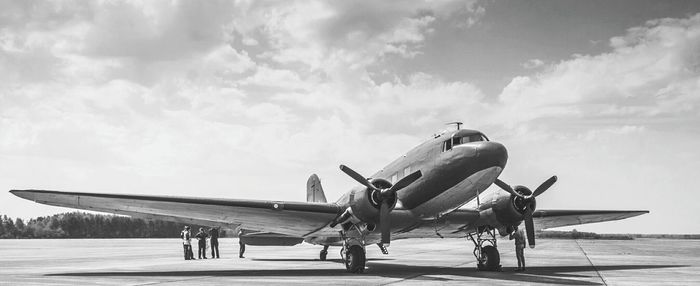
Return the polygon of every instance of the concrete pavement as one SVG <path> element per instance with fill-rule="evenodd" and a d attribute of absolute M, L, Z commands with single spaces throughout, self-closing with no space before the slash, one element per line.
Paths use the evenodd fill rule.
<path fill-rule="evenodd" d="M 60 240 L 0 240 L 0 285 L 31 284 L 48 284 L 153 285 L 162 284 L 175 285 L 205 282 L 209 284 L 337 284 L 349 285 L 424 284 L 535 285 L 551 284 L 568 285 L 700 285 L 700 240 L 686 240 L 639 239 L 628 241 L 596 240 L 538 240 L 537 249 L 525 249 L 528 272 L 513 272 L 516 263 L 512 241 L 499 240 L 503 272 L 481 272 L 476 270 L 472 243 L 465 240 L 453 239 L 432 239 L 400 240 L 392 242 L 389 255 L 382 255 L 377 246 L 369 246 L 367 252 L 368 260 L 366 273 L 361 275 L 346 273 L 339 255 L 339 248 L 330 248 L 327 261 L 319 261 L 318 256 L 321 247 L 306 244 L 290 247 L 247 246 L 246 259 L 238 259 L 237 239 L 220 239 L 222 259 L 186 261 L 182 257 L 182 249 L 179 239 L 96 239 Z"/>

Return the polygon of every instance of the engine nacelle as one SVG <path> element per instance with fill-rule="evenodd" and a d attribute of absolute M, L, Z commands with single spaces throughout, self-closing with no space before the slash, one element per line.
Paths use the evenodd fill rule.
<path fill-rule="evenodd" d="M 370 223 L 374 223 L 378 221 L 381 201 L 381 192 L 367 188 L 361 188 L 353 192 L 354 196 L 350 202 L 350 208 L 354 217 L 363 222 Z M 393 185 L 385 179 L 373 179 L 370 181 L 377 189 L 385 189 L 389 188 Z M 390 198 L 389 204 L 392 211 L 396 205 L 397 199 L 396 196 Z"/>
<path fill-rule="evenodd" d="M 536 202 L 534 198 L 527 199 L 510 194 L 503 191 L 497 191 L 491 199 L 486 201 L 480 206 L 482 220 L 479 224 L 484 225 L 490 225 L 498 229 L 503 235 L 511 232 L 514 225 L 518 224 L 523 220 L 526 207 L 527 205 L 533 211 L 536 206 Z M 513 190 L 525 196 L 533 194 L 527 187 L 521 186 L 515 186 Z"/>

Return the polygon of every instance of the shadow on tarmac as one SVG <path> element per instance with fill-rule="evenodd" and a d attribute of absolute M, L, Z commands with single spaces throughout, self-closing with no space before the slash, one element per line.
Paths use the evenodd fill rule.
<path fill-rule="evenodd" d="M 305 259 L 300 259 L 278 258 L 266 258 L 262 259 L 258 258 L 252 258 L 249 260 L 256 261 L 293 261 L 291 262 L 298 261 L 321 261 L 318 259 L 311 259 L 313 258 Z M 388 258 L 373 258 L 368 260 L 368 263 L 372 261 L 381 261 L 390 260 L 394 260 L 396 259 Z M 345 262 L 341 259 L 328 259 L 325 261 L 330 262 L 343 263 Z"/>
<path fill-rule="evenodd" d="M 590 279 L 590 275 L 575 274 L 579 272 L 650 269 L 663 268 L 688 267 L 688 265 L 619 265 L 585 266 L 553 266 L 529 267 L 526 272 L 515 272 L 513 267 L 504 268 L 502 272 L 493 272 L 479 271 L 473 267 L 448 267 L 416 266 L 387 263 L 373 263 L 369 261 L 364 275 L 374 275 L 389 278 L 397 278 L 406 280 L 429 281 L 452 281 L 448 276 L 469 277 L 529 283 L 544 283 L 566 285 L 603 285 L 599 283 L 579 280 L 580 279 Z M 76 276 L 91 277 L 108 276 L 125 277 L 142 276 L 146 277 L 153 276 L 184 277 L 209 276 L 239 276 L 243 277 L 260 276 L 289 276 L 293 277 L 314 276 L 357 276 L 357 274 L 346 273 L 341 269 L 296 269 L 254 270 L 246 269 L 244 270 L 223 270 L 173 271 L 125 271 L 103 272 L 83 272 L 46 274 L 46 276 Z M 330 260 L 330 262 L 343 263 L 340 259 Z M 302 259 L 298 261 L 307 261 Z"/>

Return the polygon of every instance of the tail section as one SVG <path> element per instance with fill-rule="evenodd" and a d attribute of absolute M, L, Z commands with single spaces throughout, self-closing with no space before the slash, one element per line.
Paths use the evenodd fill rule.
<path fill-rule="evenodd" d="M 320 179 L 316 174 L 312 174 L 309 178 L 307 182 L 307 202 L 319 202 L 326 203 L 327 201 L 321 185 Z"/>

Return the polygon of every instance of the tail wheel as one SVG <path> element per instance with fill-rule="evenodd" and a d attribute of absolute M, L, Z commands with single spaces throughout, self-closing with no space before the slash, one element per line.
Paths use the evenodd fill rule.
<path fill-rule="evenodd" d="M 326 261 L 328 252 L 324 250 L 323 249 L 320 253 L 320 260 L 322 261 Z"/>
<path fill-rule="evenodd" d="M 497 270 L 500 266 L 500 256 L 498 251 L 496 247 L 490 245 L 486 245 L 488 246 L 483 247 L 481 252 L 482 260 L 482 267 L 486 270 Z"/>
<path fill-rule="evenodd" d="M 345 257 L 345 263 L 347 271 L 351 273 L 363 273 L 364 271 L 366 258 L 365 253 L 362 247 L 358 245 L 352 245 L 347 251 Z"/>

